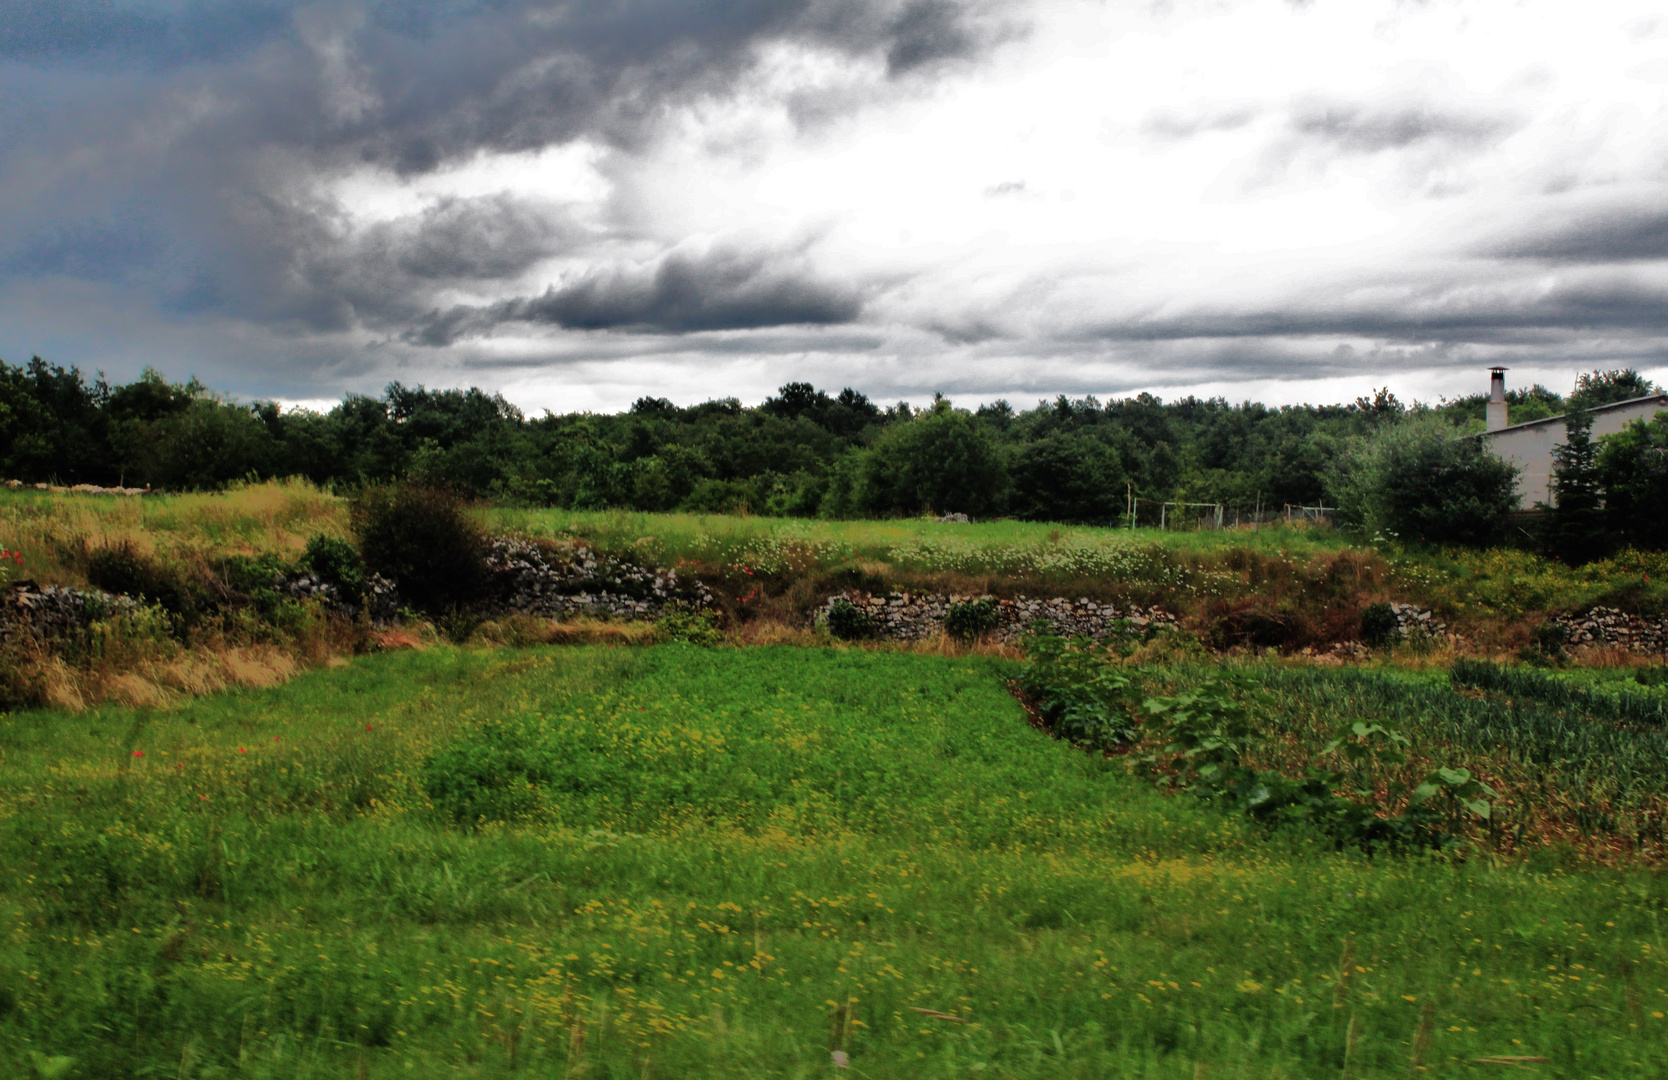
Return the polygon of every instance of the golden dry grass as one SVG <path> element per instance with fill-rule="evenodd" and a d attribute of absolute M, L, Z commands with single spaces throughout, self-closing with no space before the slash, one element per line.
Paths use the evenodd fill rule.
<path fill-rule="evenodd" d="M 85 586 L 87 553 L 102 547 L 129 545 L 139 553 L 188 564 L 233 554 L 252 555 L 276 554 L 293 560 L 313 535 L 347 536 L 348 516 L 344 501 L 301 479 L 239 486 L 225 492 L 131 497 L 61 493 L 9 492 L 0 497 L 0 546 L 23 552 L 24 564 L 16 574 L 46 584 Z"/>

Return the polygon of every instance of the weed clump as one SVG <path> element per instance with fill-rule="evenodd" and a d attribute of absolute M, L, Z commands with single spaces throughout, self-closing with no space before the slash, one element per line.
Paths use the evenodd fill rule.
<path fill-rule="evenodd" d="M 1387 646 L 1393 642 L 1400 624 L 1390 603 L 1381 601 L 1367 606 L 1361 613 L 1360 624 L 1360 637 L 1363 643 L 1375 648 Z"/>
<path fill-rule="evenodd" d="M 971 641 L 994 631 L 1000 623 L 1000 610 L 998 601 L 990 596 L 981 599 L 958 602 L 951 605 L 946 615 L 945 628 L 951 636 L 964 641 Z"/>
<path fill-rule="evenodd" d="M 1534 627 L 1531 631 L 1529 643 L 1520 651 L 1520 658 L 1526 662 L 1543 666 L 1555 665 L 1565 660 L 1565 647 L 1568 637 L 1566 629 L 1556 622 L 1545 622 Z"/>
<path fill-rule="evenodd" d="M 333 586 L 345 597 L 357 597 L 363 594 L 366 583 L 365 562 L 356 548 L 346 540 L 320 534 L 309 538 L 303 562 L 323 582 Z"/>
<path fill-rule="evenodd" d="M 130 596 L 160 606 L 171 614 L 188 620 L 193 619 L 204 605 L 201 587 L 190 581 L 180 572 L 139 551 L 130 543 L 95 548 L 88 556 L 87 575 L 92 585 L 109 593 Z"/>
<path fill-rule="evenodd" d="M 722 643 L 722 635 L 713 616 L 706 613 L 679 611 L 671 611 L 655 622 L 655 640 L 663 642 L 680 642 L 709 647 Z"/>
<path fill-rule="evenodd" d="M 859 640 L 877 636 L 879 629 L 876 620 L 869 614 L 843 598 L 836 598 L 829 606 L 826 617 L 826 624 L 830 633 L 839 640 Z"/>

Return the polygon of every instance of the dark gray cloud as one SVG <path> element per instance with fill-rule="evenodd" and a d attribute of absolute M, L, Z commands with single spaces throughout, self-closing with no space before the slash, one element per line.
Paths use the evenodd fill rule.
<path fill-rule="evenodd" d="M 1290 126 L 1299 135 L 1329 143 L 1345 151 L 1363 153 L 1400 149 L 1419 144 L 1443 144 L 1459 147 L 1483 146 L 1505 135 L 1516 126 L 1511 118 L 1426 105 L 1389 105 L 1359 102 L 1309 101 L 1293 109 Z"/>
<path fill-rule="evenodd" d="M 0 20 L 0 59 L 93 63 L 171 64 L 221 59 L 256 45 L 282 29 L 295 5 L 259 0 L 241 0 L 237 3 L 188 2 L 116 3 L 106 0 L 8 0 L 4 18 Z"/>
<path fill-rule="evenodd" d="M 1495 257 L 1543 259 L 1561 262 L 1600 263 L 1668 259 L 1668 209 L 1659 204 L 1616 207 L 1595 211 L 1547 214 L 1554 220 L 1538 219 L 1516 236 L 1486 245 L 1482 253 Z"/>
<path fill-rule="evenodd" d="M 0 25 L 0 282 L 49 275 L 144 284 L 162 310 L 212 312 L 290 332 L 389 326 L 432 307 L 423 291 L 441 282 L 488 284 L 518 275 L 549 255 L 572 250 L 579 237 L 556 209 L 511 200 L 447 201 L 413 218 L 352 235 L 340 207 L 320 199 L 310 181 L 369 163 L 416 175 L 487 152 L 532 151 L 584 138 L 629 154 L 649 143 L 672 108 L 730 94 L 754 72 L 761 47 L 780 40 L 875 64 L 896 81 L 977 56 L 1014 32 L 1003 0 L 637 0 L 623 4 L 583 0 L 383 0 L 365 3 L 262 0 L 232 6 L 199 0 L 13 0 Z M 790 273 L 755 267 L 703 300 L 670 259 L 646 291 L 624 280 L 597 278 L 554 293 L 533 320 L 576 325 L 725 326 L 842 319 L 850 301 L 825 289 L 793 290 Z"/>
<path fill-rule="evenodd" d="M 504 193 L 475 199 L 445 198 L 416 215 L 372 227 L 359 245 L 361 259 L 375 258 L 389 268 L 418 279 L 489 281 L 513 278 L 548 257 L 579 241 L 584 232 L 566 220 L 560 209 Z"/>
<path fill-rule="evenodd" d="M 595 271 L 536 295 L 479 307 L 462 306 L 429 315 L 406 339 L 421 345 L 449 345 L 463 337 L 482 336 L 507 323 L 523 323 L 577 330 L 623 330 L 662 334 L 850 323 L 862 310 L 862 293 L 855 286 L 819 277 L 799 252 L 719 249 L 701 252 L 673 251 L 651 265 Z"/>
<path fill-rule="evenodd" d="M 1459 281 L 1408 288 L 1386 285 L 1383 290 L 1399 294 L 1392 300 L 1353 302 L 1348 295 L 1294 297 L 1277 309 L 1199 309 L 1182 313 L 1132 317 L 1091 324 L 1072 336 L 1105 341 L 1166 341 L 1358 336 L 1400 342 L 1547 344 L 1560 335 L 1580 333 L 1668 334 L 1668 285 L 1612 271 L 1546 284 L 1529 281 Z"/>

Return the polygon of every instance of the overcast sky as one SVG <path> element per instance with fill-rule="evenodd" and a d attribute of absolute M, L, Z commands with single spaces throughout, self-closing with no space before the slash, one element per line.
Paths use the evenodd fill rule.
<path fill-rule="evenodd" d="M 1425 401 L 1485 389 L 1488 364 L 1567 392 L 1577 370 L 1631 365 L 1668 382 L 1668 24 L 1661 2 L 1282 0 L 774 0 L 393 0 L 353 3 L 258 0 L 6 0 L 0 16 L 0 358 L 16 364 L 34 354 L 127 380 L 147 364 L 247 398 L 323 402 L 393 381 L 497 389 L 528 410 L 620 409 L 645 393 L 684 403 L 731 395 L 755 402 L 789 379 L 918 401 L 940 389 L 961 404 L 1068 394 L 1198 393 L 1278 403 L 1348 400 L 1379 385 Z"/>

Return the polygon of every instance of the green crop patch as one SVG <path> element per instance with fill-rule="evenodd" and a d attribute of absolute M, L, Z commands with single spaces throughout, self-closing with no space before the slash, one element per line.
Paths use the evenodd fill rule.
<path fill-rule="evenodd" d="M 448 648 L 375 655 L 271 689 L 201 698 L 172 709 L 13 713 L 0 722 L 0 1074 L 106 1077 L 1071 1077 L 1466 1076 L 1510 1057 L 1555 1076 L 1653 1077 L 1668 1071 L 1668 971 L 1659 919 L 1667 892 L 1657 871 L 1468 855 L 1340 852 L 1318 832 L 1264 829 L 1195 799 L 1167 796 L 1124 764 L 1036 731 L 1008 689 L 1020 667 L 1004 660 L 850 650 L 675 646 L 482 651 Z M 1403 710 L 1378 682 L 1265 677 L 1270 704 L 1253 719 L 1297 732 L 1306 709 Z M 1469 699 L 1427 678 L 1406 710 Z M 1198 672 L 1141 672 L 1180 691 Z"/>

